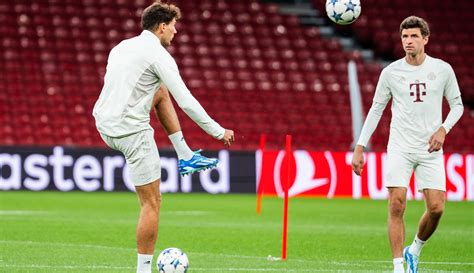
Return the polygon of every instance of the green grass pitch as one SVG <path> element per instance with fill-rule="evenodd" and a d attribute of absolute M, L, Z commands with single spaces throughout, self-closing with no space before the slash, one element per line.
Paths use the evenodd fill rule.
<path fill-rule="evenodd" d="M 289 199 L 288 261 L 268 261 L 267 256 L 281 257 L 281 240 L 283 201 L 277 198 L 263 198 L 261 215 L 255 214 L 255 195 L 164 194 L 160 222 L 160 228 L 154 263 L 160 250 L 173 246 L 183 249 L 188 255 L 190 262 L 189 272 L 385 272 L 391 272 L 392 267 L 386 231 L 386 201 L 337 199 L 333 200 L 305 198 Z M 0 192 L 0 272 L 135 272 L 136 257 L 135 246 L 135 227 L 138 214 L 138 202 L 134 193 L 30 192 Z M 474 272 L 474 202 L 449 202 L 446 207 L 446 212 L 437 231 L 424 248 L 421 258 L 420 272 Z M 424 209 L 423 201 L 409 201 L 406 213 L 407 244 L 412 241 L 418 220 Z"/>

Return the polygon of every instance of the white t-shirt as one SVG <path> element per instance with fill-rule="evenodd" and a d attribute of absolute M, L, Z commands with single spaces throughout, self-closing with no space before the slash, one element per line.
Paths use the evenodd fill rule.
<path fill-rule="evenodd" d="M 410 153 L 428 153 L 430 137 L 439 129 L 442 124 L 442 105 L 443 95 L 448 100 L 455 98 L 460 96 L 460 90 L 452 67 L 447 63 L 441 60 L 426 55 L 424 62 L 418 66 L 414 66 L 407 63 L 405 58 L 395 61 L 383 70 L 377 85 L 373 101 L 386 105 L 392 97 L 392 118 L 390 128 L 390 135 L 387 151 L 398 151 Z"/>
<path fill-rule="evenodd" d="M 192 95 L 181 78 L 176 62 L 166 49 L 161 44 L 159 38 L 150 31 L 144 30 L 140 35 L 123 41 L 113 48 L 110 52 L 102 90 L 93 110 L 93 115 L 99 132 L 111 137 L 120 137 L 132 134 L 150 128 L 150 112 L 154 95 L 162 83 L 167 87 L 181 109 L 204 130 L 210 135 L 218 139 L 223 137 L 225 130 L 207 114 L 200 104 Z"/>

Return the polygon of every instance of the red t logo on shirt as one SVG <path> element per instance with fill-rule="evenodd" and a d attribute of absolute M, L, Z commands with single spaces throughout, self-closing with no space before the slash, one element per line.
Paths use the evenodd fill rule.
<path fill-rule="evenodd" d="M 410 92 L 410 96 L 414 96 L 417 98 L 412 102 L 424 102 L 421 100 L 421 96 L 425 96 L 426 94 L 426 84 L 424 83 L 420 83 L 417 81 L 415 81 L 415 83 L 409 85 L 411 90 L 414 85 L 415 87 L 416 92 Z M 420 88 L 422 87 L 423 89 Z"/>

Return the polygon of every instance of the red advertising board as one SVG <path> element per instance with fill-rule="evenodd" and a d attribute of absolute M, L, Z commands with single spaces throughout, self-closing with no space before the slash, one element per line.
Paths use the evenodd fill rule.
<path fill-rule="evenodd" d="M 386 158 L 386 153 L 366 153 L 364 169 L 361 177 L 354 174 L 351 167 L 352 152 L 312 152 L 301 150 L 295 150 L 292 155 L 289 188 L 289 196 L 321 196 L 329 198 L 338 197 L 381 199 L 387 199 L 387 190 L 383 185 L 383 174 Z M 447 189 L 448 200 L 458 201 L 465 200 L 474 200 L 474 155 L 446 154 L 445 158 Z M 284 151 L 265 151 L 262 158 L 262 154 L 259 150 L 256 155 L 257 184 L 262 183 L 263 194 L 283 196 L 285 181 L 287 174 L 287 157 Z M 423 195 L 415 189 L 414 177 L 412 177 L 408 194 L 408 199 L 422 199 Z"/>

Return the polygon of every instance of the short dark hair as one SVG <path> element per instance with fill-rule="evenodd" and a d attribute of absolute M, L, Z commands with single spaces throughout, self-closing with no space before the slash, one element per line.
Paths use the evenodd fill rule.
<path fill-rule="evenodd" d="M 146 8 L 143 12 L 141 21 L 142 29 L 147 30 L 154 31 L 162 23 L 168 24 L 174 19 L 178 20 L 181 16 L 180 9 L 176 6 L 172 4 L 167 4 L 157 1 L 151 5 Z"/>
<path fill-rule="evenodd" d="M 406 18 L 405 18 L 400 25 L 400 33 L 401 35 L 403 29 L 415 28 L 419 28 L 423 37 L 429 36 L 430 32 L 428 24 L 424 19 L 416 16 L 410 16 Z"/>

